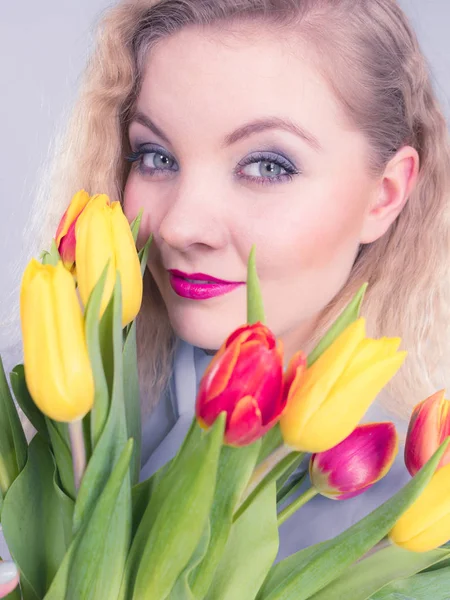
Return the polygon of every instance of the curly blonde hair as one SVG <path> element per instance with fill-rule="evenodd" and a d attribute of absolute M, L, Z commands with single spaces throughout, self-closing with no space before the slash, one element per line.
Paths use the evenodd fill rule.
<path fill-rule="evenodd" d="M 63 143 L 59 145 L 51 185 L 41 193 L 35 204 L 28 239 L 38 240 L 36 248 L 47 247 L 60 217 L 74 192 L 83 187 L 91 193 L 105 192 L 115 199 L 122 199 L 128 168 L 123 156 L 128 152 L 127 129 L 129 116 L 140 89 L 143 67 L 152 48 L 161 40 L 186 26 L 225 27 L 244 22 L 265 24 L 275 31 L 294 30 L 310 47 L 318 67 L 331 86 L 351 122 L 366 135 L 372 149 L 370 169 L 380 174 L 389 160 L 404 145 L 412 145 L 421 156 L 418 184 L 398 218 L 387 233 L 378 240 L 361 248 L 347 284 L 324 311 L 315 335 L 318 339 L 363 281 L 370 282 L 363 309 L 371 335 L 400 335 L 409 354 L 406 364 L 391 385 L 388 408 L 404 415 L 411 406 L 444 382 L 439 373 L 443 360 L 450 357 L 449 317 L 450 289 L 449 263 L 450 255 L 450 153 L 446 123 L 433 91 L 427 64 L 405 16 L 395 0 L 126 0 L 106 13 L 100 27 L 96 48 L 88 64 L 80 94 Z M 147 269 L 143 306 L 138 321 L 139 362 L 144 412 L 156 402 L 168 380 L 171 369 L 174 337 L 161 297 Z"/>

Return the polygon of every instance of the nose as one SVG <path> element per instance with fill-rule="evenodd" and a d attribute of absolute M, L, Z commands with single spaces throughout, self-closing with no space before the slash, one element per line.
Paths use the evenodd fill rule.
<path fill-rule="evenodd" d="M 216 191 L 217 185 L 203 186 L 185 184 L 180 186 L 176 193 L 167 201 L 158 230 L 160 239 L 171 247 L 185 253 L 191 248 L 198 245 L 218 250 L 226 245 L 228 236 L 224 206 L 224 201 Z"/>

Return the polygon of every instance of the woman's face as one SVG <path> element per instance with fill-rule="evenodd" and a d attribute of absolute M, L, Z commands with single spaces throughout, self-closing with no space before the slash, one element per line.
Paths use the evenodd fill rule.
<path fill-rule="evenodd" d="M 262 289 L 268 326 L 284 341 L 288 355 L 301 347 L 308 351 L 308 340 L 320 313 L 346 282 L 361 243 L 377 184 L 367 170 L 368 145 L 362 134 L 350 127 L 330 89 L 298 45 L 287 38 L 276 40 L 260 31 L 233 37 L 217 30 L 186 29 L 160 43 L 152 53 L 146 68 L 129 133 L 134 162 L 125 189 L 125 212 L 131 221 L 143 207 L 141 241 L 153 232 L 154 240 L 148 264 L 164 300 L 175 331 L 183 340 L 206 349 L 217 349 L 232 330 L 246 321 L 246 266 L 251 247 L 256 244 L 256 263 Z"/>

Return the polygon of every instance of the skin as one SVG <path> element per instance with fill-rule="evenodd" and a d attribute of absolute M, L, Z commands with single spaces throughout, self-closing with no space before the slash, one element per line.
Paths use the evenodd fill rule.
<path fill-rule="evenodd" d="M 275 39 L 258 27 L 257 31 L 248 27 L 234 35 L 215 29 L 186 29 L 159 43 L 148 60 L 128 137 L 133 151 L 144 149 L 146 154 L 133 163 L 125 189 L 124 210 L 131 221 L 143 207 L 142 241 L 152 232 L 155 238 L 148 264 L 166 304 L 173 328 L 182 339 L 201 348 L 217 350 L 231 331 L 246 321 L 246 290 L 244 285 L 221 297 L 199 301 L 178 297 L 170 286 L 167 269 L 177 269 L 187 273 L 199 272 L 230 281 L 245 281 L 247 259 L 252 245 L 256 243 L 258 272 L 264 298 L 268 326 L 283 341 L 287 357 L 300 348 L 309 351 L 309 340 L 321 311 L 341 289 L 349 275 L 360 245 L 372 242 L 384 234 L 402 209 L 417 177 L 418 157 L 415 149 L 403 147 L 377 178 L 367 168 L 369 147 L 366 138 L 350 124 L 329 87 L 299 41 L 287 37 Z M 250 122 L 270 118 L 286 119 L 303 131 L 304 136 L 278 127 L 265 128 L 226 145 L 226 137 Z M 272 163 L 282 154 L 298 173 L 287 179 L 285 167 Z M 264 163 L 258 153 L 269 154 L 269 160 Z M 241 166 L 251 156 L 255 163 Z M 273 175 L 282 175 L 282 179 L 274 182 Z"/>

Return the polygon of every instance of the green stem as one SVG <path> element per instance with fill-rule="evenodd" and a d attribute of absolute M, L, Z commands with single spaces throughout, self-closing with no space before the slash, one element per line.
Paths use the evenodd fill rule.
<path fill-rule="evenodd" d="M 304 481 L 308 474 L 307 470 L 305 473 L 303 473 L 299 479 L 291 485 L 286 487 L 285 489 L 282 488 L 277 496 L 277 505 L 281 504 L 285 502 L 291 498 L 303 485 Z"/>
<path fill-rule="evenodd" d="M 278 528 L 293 514 L 301 507 L 318 494 L 318 491 L 313 487 L 311 487 L 302 494 L 281 512 L 278 516 Z"/>
<path fill-rule="evenodd" d="M 79 420 L 69 423 L 68 427 L 72 454 L 73 468 L 74 474 L 75 490 L 78 491 L 86 466 L 86 454 L 84 441 L 83 420 L 79 418 Z"/>

